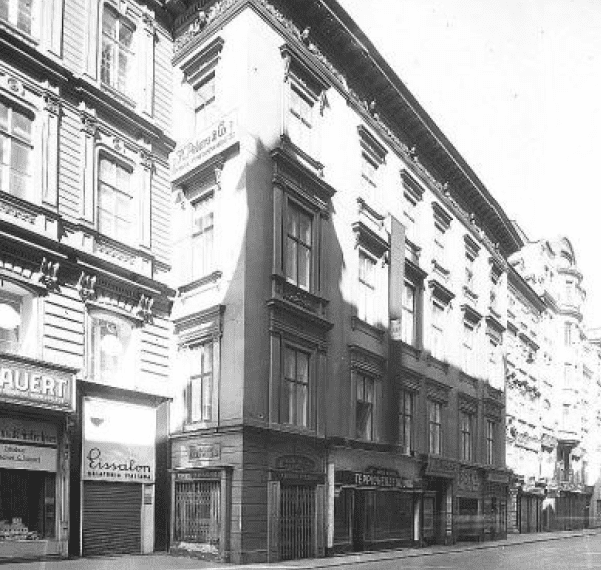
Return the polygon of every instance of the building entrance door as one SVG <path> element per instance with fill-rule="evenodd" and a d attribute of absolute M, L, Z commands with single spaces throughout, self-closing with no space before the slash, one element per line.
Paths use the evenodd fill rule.
<path fill-rule="evenodd" d="M 360 551 L 364 550 L 365 534 L 365 528 L 366 512 L 365 505 L 366 493 L 359 490 L 355 490 L 354 495 L 353 513 L 352 534 L 353 551 Z"/>
<path fill-rule="evenodd" d="M 281 560 L 289 560 L 313 557 L 315 553 L 315 539 L 314 535 L 315 519 L 315 486 L 288 484 L 282 484 L 280 495 L 280 535 L 279 540 Z"/>

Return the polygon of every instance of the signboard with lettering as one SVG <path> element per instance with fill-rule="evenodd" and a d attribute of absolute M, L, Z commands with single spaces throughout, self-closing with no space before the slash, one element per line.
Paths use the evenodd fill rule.
<path fill-rule="evenodd" d="M 390 319 L 390 336 L 392 340 L 397 341 L 402 341 L 402 323 L 401 319 Z"/>
<path fill-rule="evenodd" d="M 202 467 L 220 460 L 221 456 L 221 447 L 219 443 L 202 443 L 186 441 L 174 442 L 172 450 L 173 464 L 174 468 L 183 468 Z"/>
<path fill-rule="evenodd" d="M 446 478 L 455 478 L 459 468 L 459 464 L 451 460 L 433 456 L 429 456 L 427 465 L 424 474 L 427 476 L 432 476 Z"/>
<path fill-rule="evenodd" d="M 181 481 L 212 479 L 221 479 L 221 470 L 212 470 L 200 469 L 195 471 L 177 472 L 174 474 L 176 480 Z"/>
<path fill-rule="evenodd" d="M 172 179 L 175 180 L 206 162 L 220 153 L 226 150 L 238 142 L 238 128 L 236 112 L 231 112 L 200 133 L 193 139 L 175 148 L 171 156 L 171 171 Z"/>
<path fill-rule="evenodd" d="M 348 485 L 366 487 L 391 488 L 413 488 L 413 480 L 402 478 L 396 470 L 388 469 L 380 469 L 371 467 L 364 472 L 358 472 L 342 470 L 335 471 L 335 484 L 340 485 Z"/>
<path fill-rule="evenodd" d="M 58 434 L 57 427 L 53 424 L 29 420 L 6 417 L 0 417 L 0 441 L 5 442 L 16 442 L 31 445 L 46 445 L 57 446 L 58 442 Z"/>
<path fill-rule="evenodd" d="M 34 471 L 38 471 L 57 472 L 57 451 L 56 447 L 45 447 L 28 445 L 24 445 L 13 443 L 2 443 L 0 446 L 0 468 L 9 469 L 20 469 Z"/>
<path fill-rule="evenodd" d="M 74 410 L 73 401 L 73 376 L 67 373 L 30 364 L 10 359 L 0 358 L 0 401 L 70 411 Z"/>
<path fill-rule="evenodd" d="M 82 465 L 82 476 L 84 480 L 153 483 L 155 478 L 155 458 L 156 412 L 154 408 L 87 397 L 84 401 L 84 435 Z"/>

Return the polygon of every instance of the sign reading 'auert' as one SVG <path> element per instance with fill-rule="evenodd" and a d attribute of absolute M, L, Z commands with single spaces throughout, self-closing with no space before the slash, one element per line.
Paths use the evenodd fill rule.
<path fill-rule="evenodd" d="M 176 148 L 171 155 L 171 175 L 174 180 L 189 172 L 234 145 L 238 140 L 238 132 L 237 115 L 235 111 L 227 114 L 208 128 L 200 132 L 196 137 Z"/>

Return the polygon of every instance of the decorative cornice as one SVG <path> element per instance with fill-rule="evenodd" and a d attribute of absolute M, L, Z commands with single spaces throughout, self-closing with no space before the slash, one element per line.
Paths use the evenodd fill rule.
<path fill-rule="evenodd" d="M 432 295 L 446 305 L 455 298 L 455 294 L 446 287 L 435 278 L 430 278 L 428 285 L 431 289 Z"/>
<path fill-rule="evenodd" d="M 39 271 L 40 275 L 38 280 L 50 291 L 56 291 L 59 289 L 58 284 L 58 272 L 60 268 L 60 263 L 51 261 L 45 257 L 43 257 Z"/>
<path fill-rule="evenodd" d="M 76 288 L 82 301 L 85 303 L 96 298 L 96 286 L 97 276 L 82 271 L 76 285 Z"/>

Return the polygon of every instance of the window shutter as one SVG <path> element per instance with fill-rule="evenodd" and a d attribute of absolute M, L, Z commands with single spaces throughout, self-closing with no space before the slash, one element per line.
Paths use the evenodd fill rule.
<path fill-rule="evenodd" d="M 268 562 L 278 561 L 280 557 L 279 548 L 280 526 L 280 481 L 268 481 L 268 488 Z"/>

